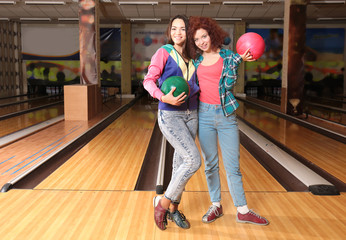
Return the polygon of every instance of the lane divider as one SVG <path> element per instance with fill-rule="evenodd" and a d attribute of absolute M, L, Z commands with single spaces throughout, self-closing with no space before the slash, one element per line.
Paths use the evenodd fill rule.
<path fill-rule="evenodd" d="M 272 142 L 251 128 L 238 118 L 238 124 L 239 130 L 243 132 L 246 135 L 256 144 L 294 176 L 298 179 L 305 185 L 306 185 L 311 192 L 316 195 L 338 195 L 339 193 L 336 189 L 334 185 L 294 158 L 286 152 L 280 148 Z"/>
<path fill-rule="evenodd" d="M 163 188 L 164 180 L 165 161 L 166 155 L 166 150 L 167 142 L 164 136 L 162 135 L 161 147 L 160 152 L 159 166 L 158 169 L 156 185 L 156 193 L 159 194 L 163 194 L 164 190 Z"/>
<path fill-rule="evenodd" d="M 41 130 L 59 122 L 64 120 L 64 115 L 62 115 L 57 117 L 32 126 L 16 132 L 14 133 L 12 133 L 2 137 L 0 137 L 0 148 L 1 148 L 7 145 L 25 137 L 33 133 Z"/>

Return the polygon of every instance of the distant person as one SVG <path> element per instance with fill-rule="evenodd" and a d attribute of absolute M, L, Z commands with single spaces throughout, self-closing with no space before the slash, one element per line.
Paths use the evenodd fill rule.
<path fill-rule="evenodd" d="M 114 65 L 112 65 L 111 68 L 111 70 L 109 78 L 114 82 L 115 82 L 115 86 L 120 88 L 121 86 L 121 75 L 115 72 L 115 68 L 116 69 Z"/>
<path fill-rule="evenodd" d="M 109 75 L 108 71 L 104 69 L 101 73 L 101 80 L 106 81 L 109 79 Z"/>
<path fill-rule="evenodd" d="M 278 29 L 270 29 L 269 37 L 265 39 L 265 47 L 266 45 L 265 54 L 267 59 L 278 60 L 282 58 L 281 51 L 282 53 L 283 44 L 283 40 L 282 33 L 280 37 L 280 35 L 278 31 Z"/>
<path fill-rule="evenodd" d="M 65 75 L 65 74 L 62 69 L 58 69 L 60 70 L 58 71 L 56 76 L 58 85 L 59 93 L 59 94 L 63 92 L 63 88 L 66 76 Z"/>
<path fill-rule="evenodd" d="M 47 66 L 45 69 L 44 67 L 43 73 L 44 79 L 45 81 L 49 81 L 49 74 L 50 70 Z"/>

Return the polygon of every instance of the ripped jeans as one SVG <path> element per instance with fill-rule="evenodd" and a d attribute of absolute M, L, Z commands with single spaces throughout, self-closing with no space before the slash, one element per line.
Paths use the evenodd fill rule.
<path fill-rule="evenodd" d="M 192 176 L 201 166 L 201 159 L 199 150 L 195 142 L 198 126 L 198 117 L 197 110 L 189 111 L 174 111 L 158 110 L 158 122 L 161 132 L 174 149 L 172 177 L 165 193 L 165 197 L 173 202 L 171 203 L 179 204 L 185 187 L 188 181 Z"/>

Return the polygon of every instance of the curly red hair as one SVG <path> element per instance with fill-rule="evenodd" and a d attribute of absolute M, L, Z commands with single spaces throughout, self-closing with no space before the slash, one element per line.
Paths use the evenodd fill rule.
<path fill-rule="evenodd" d="M 188 39 L 188 46 L 189 44 L 190 55 L 194 58 L 196 58 L 198 54 L 202 54 L 202 51 L 195 45 L 194 38 L 196 31 L 200 29 L 203 29 L 207 31 L 209 36 L 210 36 L 211 42 L 211 48 L 216 51 L 217 49 L 222 47 L 224 40 L 229 34 L 221 28 L 215 20 L 211 18 L 207 17 L 192 16 L 189 18 Z"/>

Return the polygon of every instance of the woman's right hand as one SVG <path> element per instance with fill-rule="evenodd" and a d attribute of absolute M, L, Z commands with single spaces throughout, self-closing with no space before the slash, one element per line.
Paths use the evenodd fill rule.
<path fill-rule="evenodd" d="M 241 55 L 240 56 L 242 57 L 243 61 L 247 61 L 249 62 L 256 61 L 256 59 L 254 59 L 250 51 L 250 48 L 249 48 Z"/>
<path fill-rule="evenodd" d="M 176 87 L 173 87 L 169 93 L 161 97 L 161 102 L 167 103 L 171 105 L 180 106 L 184 101 L 187 96 L 184 92 L 179 95 L 176 97 L 173 96 L 173 92 L 175 91 Z"/>

